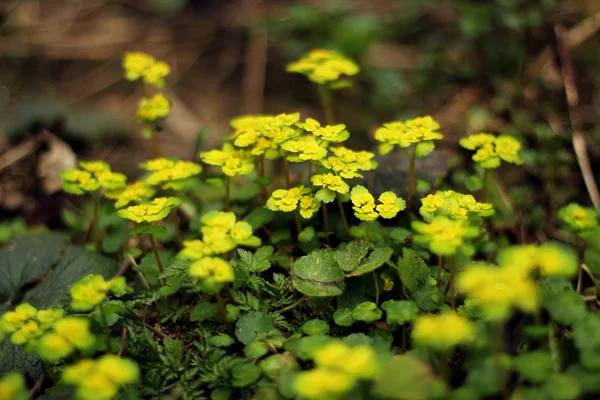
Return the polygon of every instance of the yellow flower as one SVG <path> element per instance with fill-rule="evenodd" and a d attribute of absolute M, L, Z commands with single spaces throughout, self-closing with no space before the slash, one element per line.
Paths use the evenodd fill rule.
<path fill-rule="evenodd" d="M 74 346 L 64 337 L 56 333 L 48 333 L 41 337 L 36 346 L 36 351 L 40 358 L 49 361 L 56 361 L 67 357 L 72 354 L 75 350 Z"/>
<path fill-rule="evenodd" d="M 12 343 L 19 345 L 22 345 L 28 342 L 28 341 L 41 335 L 43 332 L 40 328 L 39 324 L 35 321 L 30 320 L 12 334 L 11 339 Z"/>
<path fill-rule="evenodd" d="M 166 62 L 158 61 L 145 71 L 144 76 L 144 80 L 145 82 L 158 88 L 163 88 L 165 84 L 164 78 L 170 74 L 170 66 Z"/>
<path fill-rule="evenodd" d="M 500 159 L 510 163 L 519 164 L 523 163 L 519 153 L 522 145 L 514 138 L 509 136 L 503 135 L 496 137 L 489 133 L 480 133 L 460 139 L 459 144 L 463 147 L 469 150 L 475 150 L 476 152 L 471 158 L 480 164 L 483 168 L 490 169 L 496 168 L 500 166 Z"/>
<path fill-rule="evenodd" d="M 348 139 L 350 134 L 346 129 L 346 125 L 343 124 L 322 126 L 319 122 L 311 118 L 307 118 L 304 123 L 297 123 L 297 126 L 307 131 L 312 133 L 314 137 L 315 137 L 328 142 L 342 142 Z"/>
<path fill-rule="evenodd" d="M 118 210 L 117 214 L 123 218 L 131 220 L 137 223 L 148 222 L 154 222 L 162 220 L 168 216 L 170 212 L 180 204 L 181 200 L 176 197 L 161 197 L 154 199 L 150 202 L 128 207 L 124 209 Z"/>
<path fill-rule="evenodd" d="M 154 124 L 160 119 L 164 119 L 168 117 L 171 109 L 171 105 L 168 99 L 164 95 L 163 93 L 158 93 L 150 98 L 144 97 L 141 100 L 138 106 L 137 119 L 148 124 Z"/>
<path fill-rule="evenodd" d="M 26 387 L 24 377 L 20 373 L 16 372 L 9 372 L 0 379 L 0 399 L 7 400 L 25 400 L 29 398 L 29 394 Z"/>
<path fill-rule="evenodd" d="M 149 160 L 148 162 L 141 164 L 141 167 L 152 172 L 144 181 L 153 186 L 162 184 L 165 189 L 171 188 L 176 189 L 181 189 L 184 180 L 201 173 L 202 167 L 194 162 L 188 161 L 177 161 L 164 158 L 160 158 L 153 160 Z"/>
<path fill-rule="evenodd" d="M 230 212 L 212 211 L 202 216 L 201 221 L 204 225 L 215 229 L 220 230 L 227 232 L 232 229 L 236 221 L 236 217 L 234 213 Z"/>
<path fill-rule="evenodd" d="M 502 320 L 508 318 L 513 307 L 529 313 L 535 312 L 540 307 L 540 300 L 536 285 L 521 269 L 508 266 L 497 267 L 482 263 L 475 263 L 457 276 L 457 288 L 466 293 L 469 298 L 473 299 L 482 310 L 487 318 L 491 320 Z"/>
<path fill-rule="evenodd" d="M 406 206 L 406 202 L 402 198 L 398 198 L 393 192 L 388 191 L 381 194 L 378 200 L 382 203 L 376 206 L 376 210 L 382 218 L 390 219 L 395 217 L 399 211 L 405 210 Z"/>
<path fill-rule="evenodd" d="M 125 54 L 123 61 L 123 67 L 125 71 L 125 76 L 127 80 L 134 81 L 138 79 L 143 78 L 146 83 L 161 88 L 164 86 L 164 79 L 170 72 L 170 66 L 166 63 L 162 61 L 158 61 L 150 55 L 140 52 L 131 52 Z"/>
<path fill-rule="evenodd" d="M 261 133 L 275 144 L 280 144 L 298 136 L 303 132 L 293 126 L 300 119 L 300 113 L 287 114 L 283 113 L 265 120 L 263 125 L 259 129 Z"/>
<path fill-rule="evenodd" d="M 198 259 L 214 254 L 213 249 L 209 246 L 199 239 L 183 241 L 184 248 L 178 254 L 179 258 L 190 259 Z"/>
<path fill-rule="evenodd" d="M 241 132 L 250 131 L 254 131 L 260 129 L 270 120 L 275 117 L 271 115 L 258 115 L 246 115 L 240 116 L 235 118 L 230 121 L 230 125 L 237 131 Z"/>
<path fill-rule="evenodd" d="M 294 383 L 295 390 L 299 397 L 305 399 L 333 399 L 338 398 L 349 391 L 355 384 L 355 380 L 350 376 L 339 371 L 318 368 L 308 371 L 303 371 L 297 374 Z"/>
<path fill-rule="evenodd" d="M 271 210 L 275 211 L 279 211 L 290 212 L 296 209 L 300 201 L 304 195 L 310 192 L 310 189 L 307 189 L 302 186 L 294 188 L 288 190 L 282 189 L 278 189 L 273 192 L 267 202 L 266 207 Z"/>
<path fill-rule="evenodd" d="M 322 187 L 325 189 L 342 194 L 345 194 L 349 192 L 349 187 L 347 183 L 339 176 L 334 175 L 331 173 L 325 173 L 327 174 L 313 175 L 311 178 L 311 182 L 316 186 Z"/>
<path fill-rule="evenodd" d="M 568 225 L 571 231 L 581 236 L 586 236 L 594 232 L 598 225 L 598 214 L 596 209 L 584 207 L 576 203 L 570 203 L 563 207 L 558 211 L 558 215 L 561 220 Z"/>
<path fill-rule="evenodd" d="M 329 343 L 315 352 L 313 357 L 316 365 L 320 368 L 327 368 L 339 370 L 355 378 L 366 379 L 374 377 L 379 371 L 379 366 L 375 356 L 375 353 L 372 347 L 364 345 L 350 347 L 338 340 L 334 340 Z"/>
<path fill-rule="evenodd" d="M 315 199 L 313 195 L 303 195 L 300 200 L 300 214 L 303 218 L 308 219 L 312 217 L 316 213 L 320 207 L 320 202 Z"/>
<path fill-rule="evenodd" d="M 3 314 L 0 318 L 0 331 L 9 332 L 13 332 L 17 329 L 22 327 L 25 323 L 27 321 L 35 317 L 37 313 L 37 309 L 28 303 L 23 303 L 16 307 L 14 311 L 10 311 Z"/>
<path fill-rule="evenodd" d="M 461 250 L 467 254 L 471 254 L 474 250 L 467 240 L 479 235 L 479 229 L 469 225 L 467 221 L 461 220 L 452 220 L 445 216 L 435 216 L 429 224 L 418 221 L 413 221 L 412 226 L 415 233 L 412 240 L 416 243 L 428 244 L 430 249 L 434 254 L 442 256 L 450 255 L 454 254 L 457 250 Z"/>
<path fill-rule="evenodd" d="M 126 281 L 124 277 L 119 277 L 106 281 L 102 275 L 98 275 L 90 274 L 75 283 L 70 289 L 70 294 L 72 299 L 71 308 L 77 311 L 90 311 L 99 304 L 106 298 L 106 292 L 110 291 L 117 296 L 121 296 L 125 294 L 129 291 L 126 285 Z"/>
<path fill-rule="evenodd" d="M 525 274 L 528 274 L 537 269 L 542 276 L 562 276 L 571 277 L 579 270 L 579 264 L 577 254 L 573 248 L 569 246 L 555 242 L 549 241 L 540 246 L 530 245 L 516 245 L 500 250 L 497 255 L 498 262 L 502 265 L 510 266 L 518 269 Z"/>
<path fill-rule="evenodd" d="M 466 318 L 453 311 L 449 311 L 438 315 L 428 314 L 421 316 L 415 321 L 412 333 L 413 339 L 417 345 L 443 350 L 450 349 L 461 344 L 466 344 L 474 340 L 475 336 L 475 330 L 472 323 Z"/>
<path fill-rule="evenodd" d="M 337 81 L 342 75 L 351 76 L 356 75 L 360 70 L 357 64 L 345 57 L 339 53 L 322 49 L 315 49 L 297 61 L 287 65 L 286 69 L 288 72 L 304 74 L 309 79 L 319 84 L 322 84 Z"/>
<path fill-rule="evenodd" d="M 77 387 L 76 398 L 82 400 L 109 400 L 115 397 L 123 385 L 135 383 L 139 380 L 140 374 L 138 365 L 133 361 L 119 357 L 115 355 L 105 355 L 96 360 L 89 360 L 85 359 L 64 368 L 62 377 L 64 382 Z"/>
<path fill-rule="evenodd" d="M 332 171 L 336 174 L 342 177 L 348 179 L 357 178 L 361 178 L 364 176 L 357 171 L 361 169 L 361 165 L 357 162 L 346 162 L 341 157 L 332 156 L 325 159 L 320 162 L 324 167 Z"/>
<path fill-rule="evenodd" d="M 352 189 L 351 196 L 351 200 L 353 204 L 353 209 L 357 218 L 363 221 L 371 222 L 377 219 L 379 215 L 375 209 L 375 199 L 364 186 L 358 185 Z"/>
<path fill-rule="evenodd" d="M 242 150 L 236 150 L 230 143 L 224 143 L 222 150 L 213 150 L 200 153 L 202 160 L 207 164 L 221 167 L 224 174 L 228 176 L 242 175 L 246 175 L 253 171 L 254 167 L 254 159 L 250 153 Z"/>
<path fill-rule="evenodd" d="M 133 202 L 139 203 L 155 194 L 155 190 L 144 182 L 139 181 L 128 185 L 124 188 L 105 192 L 105 196 L 110 199 L 116 200 L 115 205 L 116 208 L 122 208 Z"/>
<path fill-rule="evenodd" d="M 296 162 L 300 162 L 310 160 L 320 160 L 327 156 L 327 149 L 320 144 L 313 136 L 304 136 L 297 139 L 293 139 L 286 142 L 281 145 L 281 148 L 286 151 L 292 153 L 298 153 L 297 157 L 291 155 L 287 157 L 289 161 Z"/>
<path fill-rule="evenodd" d="M 189 267 L 189 272 L 190 276 L 201 279 L 213 278 L 217 283 L 231 282 L 235 278 L 233 270 L 227 262 L 219 258 L 211 257 L 206 257 L 193 262 Z"/>
<path fill-rule="evenodd" d="M 348 163 L 358 163 L 358 170 L 368 171 L 369 170 L 373 170 L 379 166 L 377 162 L 373 160 L 375 155 L 371 152 L 365 151 L 354 151 L 342 146 L 330 148 L 336 157 L 340 158 L 343 162 Z"/>
<path fill-rule="evenodd" d="M 404 121 L 405 122 L 398 121 L 386 123 L 381 127 L 376 130 L 374 135 L 376 140 L 382 143 L 379 148 L 380 154 L 385 154 L 392 150 L 396 144 L 401 148 L 406 148 L 413 144 L 419 144 L 415 150 L 420 157 L 425 156 L 434 149 L 433 140 L 439 140 L 443 138 L 442 134 L 438 132 L 439 124 L 430 116 L 426 116 Z"/>
<path fill-rule="evenodd" d="M 421 199 L 422 206 L 419 211 L 425 221 L 431 221 L 435 215 L 445 215 L 453 219 L 467 219 L 469 215 L 475 214 L 483 217 L 495 214 L 492 203 L 478 203 L 472 195 L 466 195 L 449 190 L 447 191 L 439 191 L 426 197 Z"/>
<path fill-rule="evenodd" d="M 81 166 L 82 170 L 74 168 L 68 169 L 62 172 L 61 175 L 63 182 L 62 186 L 65 191 L 72 194 L 80 195 L 86 192 L 94 192 L 101 188 L 112 190 L 123 188 L 126 184 L 126 175 L 112 172 L 108 164 L 102 161 L 94 161 L 88 162 L 84 161 L 80 161 L 79 165 Z"/>
<path fill-rule="evenodd" d="M 52 309 L 41 310 L 37 311 L 35 318 L 39 323 L 42 329 L 46 329 L 52 326 L 54 323 L 62 318 L 64 314 L 64 310 L 57 308 L 50 308 Z"/>
<path fill-rule="evenodd" d="M 66 317 L 57 321 L 53 326 L 53 331 L 42 336 L 35 345 L 35 351 L 43 360 L 50 361 L 56 361 L 64 358 L 70 355 L 77 349 L 84 350 L 89 348 L 94 345 L 95 341 L 94 335 L 90 331 L 90 323 L 88 319 L 77 317 Z"/>

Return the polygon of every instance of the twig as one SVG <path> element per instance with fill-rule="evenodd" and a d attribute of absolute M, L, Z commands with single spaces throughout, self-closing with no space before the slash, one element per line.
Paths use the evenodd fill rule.
<path fill-rule="evenodd" d="M 560 67 L 568 105 L 568 114 L 570 123 L 573 130 L 572 142 L 575 153 L 588 193 L 593 204 L 596 208 L 600 207 L 600 193 L 594 178 L 587 151 L 585 138 L 580 129 L 579 117 L 574 112 L 575 107 L 579 105 L 579 96 L 575 82 L 573 65 L 571 56 L 565 43 L 565 28 L 561 25 L 555 25 L 554 29 L 556 37 L 558 54 L 560 59 Z"/>
<path fill-rule="evenodd" d="M 126 339 L 128 332 L 128 330 L 126 326 L 124 326 L 122 331 L 121 338 L 120 346 L 118 351 L 117 354 L 118 357 L 121 357 L 124 351 Z"/>
<path fill-rule="evenodd" d="M 304 295 L 301 299 L 289 306 L 282 309 L 278 311 L 277 312 L 281 314 L 282 313 L 289 311 L 297 307 L 303 303 L 306 299 L 306 295 Z"/>
<path fill-rule="evenodd" d="M 141 322 L 141 324 L 150 330 L 154 333 L 162 337 L 163 338 L 169 338 L 169 336 L 165 334 L 161 331 L 148 324 L 144 322 Z"/>
<path fill-rule="evenodd" d="M 29 393 L 31 397 L 39 391 L 43 383 L 45 376 L 43 375 L 41 375 L 36 381 L 33 387 L 30 389 Z"/>
<path fill-rule="evenodd" d="M 135 263 L 135 261 L 131 255 L 128 256 L 131 258 L 126 259 L 123 263 L 121 267 L 115 274 L 113 277 L 113 279 L 117 277 L 121 276 L 125 273 L 129 266 L 131 262 L 132 259 Z"/>

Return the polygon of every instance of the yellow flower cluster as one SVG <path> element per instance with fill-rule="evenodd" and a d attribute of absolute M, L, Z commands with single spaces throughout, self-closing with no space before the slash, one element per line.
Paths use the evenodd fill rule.
<path fill-rule="evenodd" d="M 389 191 L 381 194 L 378 199 L 381 204 L 375 205 L 375 199 L 365 187 L 360 185 L 357 185 L 352 189 L 351 198 L 355 215 L 360 220 L 369 222 L 375 220 L 381 216 L 382 218 L 389 219 L 394 218 L 398 213 L 406 208 L 406 203 L 402 198 L 398 198 L 394 193 Z"/>
<path fill-rule="evenodd" d="M 357 170 L 368 171 L 376 169 L 379 163 L 372 159 L 376 156 L 372 152 L 364 151 L 354 151 L 343 146 L 338 147 L 333 147 L 331 150 L 333 154 L 343 162 L 347 164 L 357 164 L 356 168 Z"/>
<path fill-rule="evenodd" d="M 135 383 L 139 380 L 140 374 L 138 365 L 133 361 L 119 357 L 115 355 L 105 355 L 95 360 L 85 359 L 80 361 L 72 365 L 65 367 L 62 377 L 64 382 L 77 387 L 76 394 L 76 398 L 80 400 L 109 400 L 115 398 L 123 386 Z"/>
<path fill-rule="evenodd" d="M 313 135 L 307 135 L 286 141 L 280 147 L 285 151 L 291 153 L 297 153 L 297 155 L 290 155 L 286 158 L 290 161 L 294 162 L 313 161 L 320 160 L 327 156 L 327 150 Z"/>
<path fill-rule="evenodd" d="M 35 344 L 34 350 L 43 360 L 50 361 L 56 361 L 67 357 L 72 354 L 75 350 L 86 350 L 95 344 L 95 338 L 90 329 L 90 323 L 88 319 L 77 317 L 65 317 L 53 323 L 52 330 L 40 337 Z"/>
<path fill-rule="evenodd" d="M 148 198 L 152 197 L 155 193 L 155 190 L 144 182 L 139 181 L 128 185 L 123 188 L 114 190 L 106 191 L 105 196 L 110 199 L 116 200 L 115 205 L 116 208 L 121 208 L 126 206 L 133 202 L 138 203 L 143 201 Z"/>
<path fill-rule="evenodd" d="M 312 133 L 314 137 L 327 142 L 341 142 L 345 141 L 349 138 L 350 134 L 346 129 L 346 125 L 342 124 L 322 126 L 317 120 L 311 118 L 307 118 L 304 123 L 297 123 L 296 125 L 301 128 L 308 132 Z"/>
<path fill-rule="evenodd" d="M 170 188 L 178 190 L 182 188 L 185 180 L 202 172 L 202 167 L 194 162 L 188 161 L 173 160 L 166 158 L 156 158 L 141 164 L 141 168 L 151 172 L 148 177 L 145 178 L 145 182 L 154 186 L 161 185 L 165 190 Z"/>
<path fill-rule="evenodd" d="M 319 84 L 331 83 L 339 80 L 342 75 L 351 76 L 358 74 L 360 70 L 357 64 L 339 53 L 333 51 L 322 49 L 314 49 L 299 60 L 288 64 L 286 68 L 287 72 L 300 73 L 306 76 L 310 80 Z"/>
<path fill-rule="evenodd" d="M 251 146 L 250 153 L 255 156 L 263 155 L 268 159 L 277 159 L 280 155 L 280 145 L 290 139 L 295 138 L 301 134 L 301 130 L 295 128 L 294 125 L 299 119 L 299 113 L 292 114 L 280 114 L 275 116 L 269 115 L 249 115 L 236 118 L 230 122 L 235 131 L 232 136 L 234 146 L 246 148 Z"/>
<path fill-rule="evenodd" d="M 425 221 L 431 221 L 435 215 L 445 215 L 452 219 L 466 219 L 471 215 L 478 215 L 482 217 L 486 217 L 494 214 L 494 209 L 491 203 L 478 203 L 473 196 L 463 194 L 450 190 L 447 191 L 439 191 L 434 194 L 430 194 L 426 197 L 421 199 L 422 206 L 420 207 L 419 212 Z"/>
<path fill-rule="evenodd" d="M 287 190 L 283 189 L 276 189 L 267 201 L 266 207 L 271 210 L 276 211 L 290 212 L 295 210 L 299 207 L 301 216 L 306 219 L 311 218 L 320 206 L 320 202 L 311 194 L 311 190 L 302 186 L 301 186 Z"/>
<path fill-rule="evenodd" d="M 16 307 L 14 311 L 10 311 L 3 314 L 0 318 L 0 341 L 7 334 L 12 333 L 11 340 L 14 344 L 22 345 L 26 343 L 31 339 L 38 337 L 51 327 L 53 323 L 63 317 L 64 311 L 59 309 L 38 310 L 28 303 L 23 303 Z"/>
<path fill-rule="evenodd" d="M 94 192 L 102 188 L 109 190 L 113 190 L 123 188 L 126 184 L 126 177 L 124 174 L 112 172 L 109 165 L 105 162 L 101 161 L 79 161 L 81 169 L 73 168 L 65 170 L 60 174 L 63 181 L 62 186 L 65 191 L 72 194 L 80 195 L 86 192 Z"/>
<path fill-rule="evenodd" d="M 462 291 L 479 306 L 487 319 L 494 320 L 501 320 L 507 318 L 514 307 L 526 312 L 534 313 L 539 307 L 540 299 L 535 282 L 529 278 L 527 273 L 511 264 L 502 265 L 498 267 L 482 263 L 475 263 L 457 276 L 457 289 Z"/>
<path fill-rule="evenodd" d="M 253 171 L 254 167 L 254 158 L 249 152 L 242 150 L 236 150 L 230 143 L 224 143 L 222 150 L 212 150 L 200 153 L 201 159 L 207 164 L 221 167 L 223 173 L 228 176 L 242 175 L 246 175 Z"/>
<path fill-rule="evenodd" d="M 230 265 L 224 259 L 213 257 L 205 257 L 191 263 L 189 270 L 190 276 L 200 279 L 205 280 L 212 278 L 215 282 L 220 283 L 231 282 L 235 279 L 234 273 Z"/>
<path fill-rule="evenodd" d="M 137 119 L 145 123 L 152 124 L 156 123 L 158 120 L 167 118 L 171 109 L 171 104 L 170 102 L 163 93 L 158 93 L 149 98 L 143 97 L 138 104 Z"/>
<path fill-rule="evenodd" d="M 371 379 L 379 373 L 380 367 L 372 347 L 364 345 L 350 347 L 338 340 L 334 340 L 315 352 L 313 356 L 316 368 L 309 371 L 300 372 L 295 379 L 294 386 L 297 394 L 303 399 L 320 399 L 337 398 L 345 394 L 355 386 L 359 380 Z"/>
<path fill-rule="evenodd" d="M 459 250 L 468 255 L 472 254 L 474 250 L 472 246 L 467 241 L 479 234 L 479 229 L 470 225 L 466 220 L 453 220 L 445 216 L 436 216 L 428 223 L 417 221 L 412 221 L 412 227 L 415 232 L 412 239 L 416 243 L 427 244 L 432 252 L 437 255 L 442 256 L 452 255 Z"/>
<path fill-rule="evenodd" d="M 9 372 L 0 379 L 0 399 L 7 400 L 25 400 L 29 399 L 29 394 L 26 387 L 24 377 L 20 373 L 16 372 Z"/>
<path fill-rule="evenodd" d="M 406 148 L 413 144 L 416 144 L 415 152 L 418 157 L 423 157 L 433 151 L 435 147 L 433 141 L 442 139 L 443 135 L 437 131 L 440 126 L 431 116 L 426 116 L 404 121 L 397 121 L 386 123 L 381 127 L 376 130 L 374 136 L 377 141 L 381 143 L 379 146 L 379 153 L 382 155 L 389 153 L 396 144 L 401 148 Z"/>
<path fill-rule="evenodd" d="M 348 193 L 350 189 L 348 184 L 339 176 L 335 175 L 331 173 L 326 173 L 324 174 L 319 174 L 311 176 L 311 181 L 314 186 L 321 187 L 331 192 L 339 193 L 344 194 Z"/>
<path fill-rule="evenodd" d="M 571 277 L 576 274 L 579 268 L 578 255 L 572 247 L 552 241 L 548 241 L 539 246 L 533 245 L 516 245 L 500 250 L 497 255 L 497 259 L 500 265 L 509 265 L 526 274 L 536 271 L 543 276 L 560 276 Z"/>
<path fill-rule="evenodd" d="M 123 218 L 139 223 L 148 222 L 154 222 L 162 220 L 168 216 L 170 212 L 180 204 L 181 200 L 176 197 L 158 197 L 149 202 L 127 207 L 127 208 L 118 210 L 117 214 Z"/>
<path fill-rule="evenodd" d="M 559 209 L 558 216 L 563 222 L 568 225 L 568 228 L 576 234 L 584 237 L 595 232 L 598 227 L 598 213 L 595 209 L 584 207 L 576 203 L 571 203 Z"/>
<path fill-rule="evenodd" d="M 475 339 L 475 330 L 472 322 L 453 311 L 447 311 L 438 315 L 428 314 L 419 317 L 415 320 L 412 332 L 412 337 L 416 345 L 433 348 L 437 350 L 447 350 L 459 345 L 469 343 Z"/>
<path fill-rule="evenodd" d="M 148 54 L 140 52 L 130 52 L 125 54 L 123 61 L 123 67 L 125 71 L 125 77 L 127 80 L 134 81 L 143 78 L 144 82 L 159 88 L 164 87 L 164 78 L 170 74 L 170 66 L 166 63 L 162 61 L 157 61 L 155 58 Z"/>
<path fill-rule="evenodd" d="M 471 158 L 480 164 L 483 168 L 492 169 L 499 167 L 502 160 L 515 164 L 522 164 L 523 162 L 519 153 L 521 148 L 519 141 L 511 136 L 503 135 L 497 137 L 489 133 L 479 133 L 460 139 L 459 144 L 463 147 L 469 150 L 477 151 Z"/>
<path fill-rule="evenodd" d="M 70 294 L 72 299 L 71 308 L 77 311 L 90 311 L 102 302 L 106 297 L 108 291 L 112 292 L 115 296 L 119 297 L 131 291 L 127 285 L 126 280 L 123 276 L 106 281 L 103 276 L 99 275 L 90 274 L 75 283 L 70 289 Z"/>

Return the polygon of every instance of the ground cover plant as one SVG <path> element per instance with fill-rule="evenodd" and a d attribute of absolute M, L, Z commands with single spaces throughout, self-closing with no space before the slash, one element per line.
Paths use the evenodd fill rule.
<path fill-rule="evenodd" d="M 555 212 L 562 225 L 562 241 L 547 239 L 525 244 L 495 227 L 496 174 L 506 168 L 522 168 L 524 147 L 514 135 L 482 132 L 459 139 L 468 166 L 473 193 L 457 188 L 451 180 L 429 181 L 416 177 L 416 160 L 431 157 L 444 135 L 431 115 L 379 123 L 373 134 L 378 145 L 374 152 L 350 147 L 351 132 L 335 115 L 336 91 L 351 86 L 361 68 L 349 58 L 332 50 L 316 49 L 286 66 L 290 74 L 303 74 L 318 92 L 325 120 L 293 111 L 276 115 L 244 115 L 231 120 L 231 135 L 218 149 L 202 149 L 195 161 L 164 157 L 157 139 L 172 107 L 166 92 L 170 65 L 142 52 L 127 53 L 123 58 L 124 78 L 145 87 L 136 116 L 151 147 L 134 182 L 102 160 L 80 161 L 78 167 L 62 171 L 62 188 L 82 205 L 82 213 L 62 212 L 67 232 L 26 233 L 9 242 L 0 252 L 0 296 L 5 300 L 0 325 L 2 363 L 15 370 L 0 379 L 0 399 L 28 399 L 30 391 L 45 398 L 114 399 L 156 398 L 213 399 L 446 399 L 508 398 L 575 399 L 600 393 L 600 316 L 596 313 L 599 233 L 597 210 L 573 202 Z M 367 176 L 381 168 L 379 156 L 395 153 L 406 158 L 409 167 L 405 192 L 369 188 Z M 84 247 L 70 244 L 84 236 Z M 26 227 L 7 227 L 21 233 Z"/>

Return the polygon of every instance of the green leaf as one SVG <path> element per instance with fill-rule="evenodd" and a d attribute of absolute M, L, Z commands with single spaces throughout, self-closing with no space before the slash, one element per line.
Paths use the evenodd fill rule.
<path fill-rule="evenodd" d="M 513 359 L 513 365 L 518 372 L 526 379 L 534 383 L 543 383 L 553 372 L 553 362 L 551 354 L 549 352 L 541 350 L 535 350 L 537 351 L 523 352 Z"/>
<path fill-rule="evenodd" d="M 192 322 L 202 322 L 211 318 L 218 316 L 219 311 L 217 305 L 206 301 L 201 301 L 196 305 L 190 314 L 189 319 Z"/>
<path fill-rule="evenodd" d="M 57 265 L 43 282 L 26 293 L 24 300 L 39 308 L 46 308 L 54 306 L 65 306 L 70 300 L 68 295 L 70 286 L 84 277 L 90 274 L 97 274 L 101 275 L 106 279 L 112 278 L 118 269 L 118 264 L 113 260 L 103 256 L 95 252 L 76 247 L 70 247 Z"/>
<path fill-rule="evenodd" d="M 428 365 L 411 356 L 405 355 L 394 357 L 384 370 L 380 376 L 372 391 L 374 395 L 387 399 L 402 400 L 421 400 L 438 399 L 443 398 L 446 392 L 446 388 L 444 384 L 430 369 Z"/>
<path fill-rule="evenodd" d="M 573 400 L 578 399 L 581 393 L 581 387 L 576 378 L 563 374 L 556 373 L 549 377 L 543 387 L 544 392 L 549 395 L 550 398 L 554 400 Z"/>
<path fill-rule="evenodd" d="M 352 317 L 358 321 L 371 322 L 375 321 L 380 319 L 382 315 L 382 311 L 378 308 L 376 304 L 372 302 L 363 302 L 355 307 L 352 312 Z"/>
<path fill-rule="evenodd" d="M 242 249 L 238 249 L 238 253 L 240 257 L 240 267 L 241 267 L 248 272 L 256 273 L 261 272 L 268 270 L 271 266 L 270 258 L 274 252 L 274 248 L 271 246 L 264 246 L 260 248 L 253 254 L 249 251 Z"/>
<path fill-rule="evenodd" d="M 336 197 L 336 192 L 334 192 L 328 189 L 322 188 L 316 192 L 314 196 L 316 200 L 317 200 L 323 203 L 330 203 L 334 201 Z"/>
<path fill-rule="evenodd" d="M 401 243 L 405 241 L 412 233 L 412 232 L 404 228 L 398 227 L 397 228 L 393 228 L 390 232 L 390 238 L 396 242 Z"/>
<path fill-rule="evenodd" d="M 329 333 L 329 324 L 322 320 L 318 319 L 314 319 L 307 322 L 301 328 L 303 332 L 307 335 L 325 334 Z"/>
<path fill-rule="evenodd" d="M 259 336 L 264 336 L 276 328 L 270 316 L 264 312 L 258 311 L 254 311 L 246 314 L 240 317 L 237 322 L 236 325 L 235 333 L 237 337 L 243 344 L 248 345 L 261 337 Z"/>
<path fill-rule="evenodd" d="M 600 314 L 596 313 L 588 313 L 584 318 L 574 325 L 573 330 L 573 337 L 575 345 L 580 351 L 580 360 L 584 367 L 589 369 L 600 370 Z"/>
<path fill-rule="evenodd" d="M 548 279 L 539 283 L 542 288 L 542 304 L 548 311 L 554 320 L 566 325 L 572 325 L 584 318 L 587 313 L 585 303 L 580 294 L 574 291 L 570 283 L 565 278 L 558 278 L 554 279 Z"/>
<path fill-rule="evenodd" d="M 362 259 L 368 254 L 370 247 L 369 243 L 363 241 L 355 240 L 350 242 L 344 247 L 335 251 L 335 259 L 339 267 L 346 272 L 350 272 L 357 269 Z"/>
<path fill-rule="evenodd" d="M 244 387 L 249 385 L 258 380 L 261 374 L 261 370 L 259 366 L 253 364 L 245 363 L 246 364 L 241 364 L 234 367 L 231 372 L 232 376 L 232 385 L 235 387 Z"/>
<path fill-rule="evenodd" d="M 133 236 L 137 234 L 144 233 L 151 234 L 157 237 L 161 237 L 167 234 L 169 230 L 165 226 L 159 225 L 151 225 L 141 224 L 135 226 L 129 233 L 130 236 Z"/>
<path fill-rule="evenodd" d="M 314 227 L 311 226 L 307 226 L 309 227 L 304 228 L 300 234 L 298 236 L 298 240 L 303 243 L 307 243 L 311 241 L 315 236 L 315 231 Z"/>
<path fill-rule="evenodd" d="M 366 260 L 363 260 L 355 271 L 347 276 L 357 276 L 365 274 L 375 270 L 380 267 L 389 260 L 393 254 L 393 249 L 388 247 L 384 247 L 380 248 L 375 248 L 371 253 Z"/>
<path fill-rule="evenodd" d="M 59 260 L 69 245 L 68 238 L 64 235 L 52 232 L 48 232 L 30 236 L 18 237 L 0 251 L 0 296 L 5 298 L 11 303 L 25 285 L 39 278 L 50 270 Z"/>
<path fill-rule="evenodd" d="M 263 207 L 256 208 L 247 215 L 244 220 L 249 223 L 254 231 L 258 230 L 258 229 L 272 221 L 275 215 L 273 211 Z"/>
<path fill-rule="evenodd" d="M 133 270 L 141 272 L 147 282 L 151 285 L 156 285 L 158 282 L 158 278 L 160 274 L 160 270 L 157 263 L 156 259 L 153 253 L 147 253 L 141 260 L 137 267 L 134 267 Z M 159 250 L 158 253 L 161 261 L 164 266 L 170 265 L 175 258 L 175 254 L 173 252 L 166 250 Z"/>
<path fill-rule="evenodd" d="M 236 342 L 235 341 L 232 337 L 226 334 L 221 333 L 216 335 L 209 338 L 209 342 L 212 346 L 219 347 L 227 347 L 232 345 Z"/>
<path fill-rule="evenodd" d="M 36 380 L 43 372 L 43 366 L 41 361 L 39 358 L 32 354 L 25 353 L 20 346 L 14 345 L 11 343 L 9 337 L 7 337 L 2 341 L 0 343 L 0 377 L 12 371 L 18 371 L 30 377 L 32 381 Z"/>
<path fill-rule="evenodd" d="M 297 358 L 301 360 L 308 360 L 312 358 L 314 352 L 325 345 L 330 341 L 332 337 L 322 334 L 315 335 L 304 337 L 298 340 L 288 341 L 285 345 L 285 349 L 293 354 Z"/>
<path fill-rule="evenodd" d="M 423 142 L 417 143 L 415 146 L 415 154 L 417 158 L 421 158 L 425 157 L 431 153 L 435 149 L 435 145 L 433 141 L 425 141 Z"/>
<path fill-rule="evenodd" d="M 244 353 L 248 358 L 253 359 L 257 359 L 263 356 L 268 353 L 269 348 L 267 343 L 256 341 L 251 343 L 244 348 Z"/>
<path fill-rule="evenodd" d="M 352 313 L 352 309 L 348 308 L 339 308 L 333 315 L 334 321 L 337 325 L 342 326 L 346 326 L 344 327 L 350 326 L 356 321 L 353 316 Z"/>
<path fill-rule="evenodd" d="M 344 288 L 343 275 L 340 269 L 334 261 L 334 251 L 327 249 L 313 250 L 313 252 L 296 260 L 292 266 L 293 280 L 294 287 L 299 291 L 309 296 L 321 297 L 330 296 L 336 296 L 341 294 Z"/>
<path fill-rule="evenodd" d="M 419 310 L 417 306 L 414 302 L 406 300 L 394 301 L 396 300 L 389 300 L 382 304 L 381 308 L 386 311 L 386 320 L 389 325 L 402 325 L 406 323 L 414 321 L 418 317 Z"/>
<path fill-rule="evenodd" d="M 404 286 L 411 292 L 415 291 L 419 285 L 429 279 L 430 275 L 429 269 L 423 259 L 413 250 L 406 247 L 402 249 L 402 257 L 400 257 L 397 264 L 400 277 Z"/>

